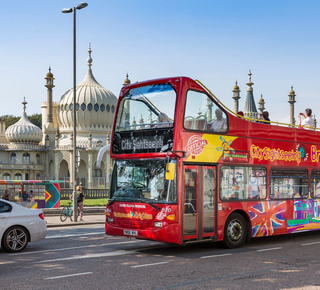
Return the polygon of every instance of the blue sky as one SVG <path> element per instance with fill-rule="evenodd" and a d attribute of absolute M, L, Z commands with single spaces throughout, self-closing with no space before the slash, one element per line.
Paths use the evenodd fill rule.
<path fill-rule="evenodd" d="M 127 72 L 131 82 L 163 77 L 181 75 L 201 80 L 226 106 L 233 109 L 232 90 L 236 80 L 241 89 L 240 110 L 244 106 L 249 69 L 251 69 L 255 99 L 257 103 L 262 93 L 272 121 L 289 122 L 288 94 L 292 84 L 296 93 L 295 117 L 307 107 L 312 107 L 320 126 L 319 86 L 320 72 L 319 60 L 320 54 L 320 1 L 312 0 L 299 1 L 291 0 L 216 1 L 148 0 L 87 0 L 89 6 L 77 12 L 77 84 L 83 79 L 87 71 L 88 44 L 91 43 L 93 63 L 93 73 L 98 82 L 118 96 Z M 1 67 L 0 74 L 1 96 L 3 104 L 0 108 L 0 115 L 10 114 L 20 116 L 22 112 L 22 100 L 26 97 L 28 115 L 41 112 L 41 103 L 46 101 L 45 77 L 50 65 L 55 78 L 54 101 L 58 101 L 61 97 L 73 84 L 73 65 L 72 14 L 62 14 L 60 9 L 76 6 L 80 2 L 58 0 L 54 1 L 40 0 L 27 1 L 17 0 L 13 2 L 7 0 L 1 4 L 0 16 L 3 24 L 0 28 L 1 46 Z"/>

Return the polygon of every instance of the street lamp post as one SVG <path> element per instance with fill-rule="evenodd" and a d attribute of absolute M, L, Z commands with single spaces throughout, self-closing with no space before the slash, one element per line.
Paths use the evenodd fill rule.
<path fill-rule="evenodd" d="M 81 2 L 78 6 L 72 8 L 68 8 L 62 9 L 62 13 L 69 13 L 73 12 L 73 146 L 72 171 L 73 193 L 73 218 L 74 222 L 77 222 L 77 207 L 76 174 L 76 10 L 79 10 L 84 8 L 89 5 L 85 2 Z"/>

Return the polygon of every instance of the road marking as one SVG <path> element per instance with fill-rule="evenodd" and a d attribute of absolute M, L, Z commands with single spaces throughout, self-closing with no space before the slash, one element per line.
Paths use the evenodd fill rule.
<path fill-rule="evenodd" d="M 230 256 L 233 254 L 221 254 L 219 255 L 213 255 L 200 257 L 201 259 L 210 258 L 221 257 L 226 256 Z"/>
<path fill-rule="evenodd" d="M 135 254 L 139 252 L 139 250 L 131 250 L 127 251 L 122 250 L 118 251 L 115 251 L 111 252 L 94 254 L 79 256 L 56 259 L 46 260 L 34 262 L 31 263 L 34 264 L 49 263 L 62 261 L 75 260 L 82 259 L 95 258 L 112 256 L 127 255 L 131 254 Z"/>
<path fill-rule="evenodd" d="M 83 272 L 85 273 L 80 273 L 65 275 L 61 276 L 51 277 L 44 278 L 45 280 L 56 279 L 64 278 L 69 277 L 78 276 L 91 274 L 94 272 Z"/>
<path fill-rule="evenodd" d="M 119 242 L 102 244 L 100 245 L 90 245 L 74 247 L 63 248 L 47 250 L 36 251 L 28 252 L 22 252 L 11 254 L 10 255 L 10 256 L 19 255 L 19 256 L 22 255 L 34 254 L 50 252 L 62 251 L 75 249 L 86 248 L 101 247 L 106 246 L 110 246 L 122 244 L 134 243 L 141 242 L 139 241 L 134 240 L 134 241 Z"/>
<path fill-rule="evenodd" d="M 53 262 L 65 261 L 72 260 L 84 259 L 93 258 L 106 257 L 110 256 L 114 256 L 127 255 L 140 253 L 142 250 L 142 249 L 138 249 L 136 250 L 122 250 L 110 252 L 103 253 L 91 254 L 86 255 L 69 257 L 57 259 L 46 260 L 34 262 L 31 263 L 33 264 L 37 264 Z M 145 247 L 147 248 L 143 248 L 143 252 L 144 251 L 151 250 L 155 248 L 153 247 Z"/>
<path fill-rule="evenodd" d="M 256 252 L 262 252 L 266 251 L 279 250 L 283 248 L 281 247 L 274 247 L 276 248 L 272 248 L 264 249 L 256 250 Z"/>
<path fill-rule="evenodd" d="M 158 263 L 146 264 L 142 265 L 130 266 L 130 268 L 135 268 L 143 267 L 154 266 L 155 265 L 166 264 L 170 262 L 160 262 Z"/>
<path fill-rule="evenodd" d="M 311 245 L 320 244 L 320 242 L 314 242 L 310 243 L 300 244 L 303 246 L 307 246 Z"/>
<path fill-rule="evenodd" d="M 98 232 L 96 233 L 90 233 L 74 234 L 59 235 L 53 236 L 47 236 L 46 239 L 61 238 L 71 237 L 86 236 L 90 235 L 105 234 L 105 232 Z"/>

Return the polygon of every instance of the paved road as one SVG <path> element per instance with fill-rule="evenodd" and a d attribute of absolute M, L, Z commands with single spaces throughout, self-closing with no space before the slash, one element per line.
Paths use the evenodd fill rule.
<path fill-rule="evenodd" d="M 209 243 L 194 244 L 183 247 L 163 244 L 156 242 L 105 236 L 103 225 L 90 225 L 78 227 L 49 228 L 46 240 L 31 243 L 25 251 L 19 254 L 9 254 L 0 250 L 0 289 L 180 289 L 320 289 L 320 233 L 306 233 L 293 236 L 286 236 L 257 239 L 239 249 L 232 250 L 223 248 L 220 243 L 213 244 Z"/>

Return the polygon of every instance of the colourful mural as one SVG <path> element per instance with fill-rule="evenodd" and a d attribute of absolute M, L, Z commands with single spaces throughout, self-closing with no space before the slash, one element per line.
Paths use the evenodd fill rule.
<path fill-rule="evenodd" d="M 320 199 L 313 199 L 309 197 L 306 201 L 301 199 L 292 201 L 284 200 L 263 201 L 248 208 L 249 213 L 252 224 L 252 236 L 255 237 L 265 236 L 277 234 L 294 233 L 310 230 L 320 229 Z"/>
<path fill-rule="evenodd" d="M 45 197 L 45 208 L 59 208 L 60 206 L 60 184 L 58 183 L 49 183 L 51 184 L 46 184 Z"/>
<path fill-rule="evenodd" d="M 250 207 L 249 210 L 250 217 L 252 224 L 252 236 L 255 237 L 266 236 L 275 234 L 278 230 L 281 231 L 285 225 L 285 214 L 287 205 L 285 201 L 280 201 L 276 200 L 274 201 L 260 202 Z"/>
<path fill-rule="evenodd" d="M 288 233 L 300 232 L 307 230 L 320 229 L 320 200 L 308 198 L 307 200 L 300 200 L 294 201 L 294 209 L 293 214 L 293 218 L 287 221 L 288 229 Z"/>
<path fill-rule="evenodd" d="M 60 183 L 63 183 L 65 181 L 45 180 L 0 180 L 0 185 L 3 192 L 6 190 L 11 190 L 16 196 L 10 200 L 15 201 L 19 203 L 24 206 L 32 208 L 59 208 L 60 204 Z M 28 202 L 20 202 L 19 190 L 25 190 L 26 187 L 28 192 L 32 189 L 35 193 L 40 191 L 40 197 L 36 194 L 34 203 Z M 41 189 L 38 188 L 41 187 Z"/>

